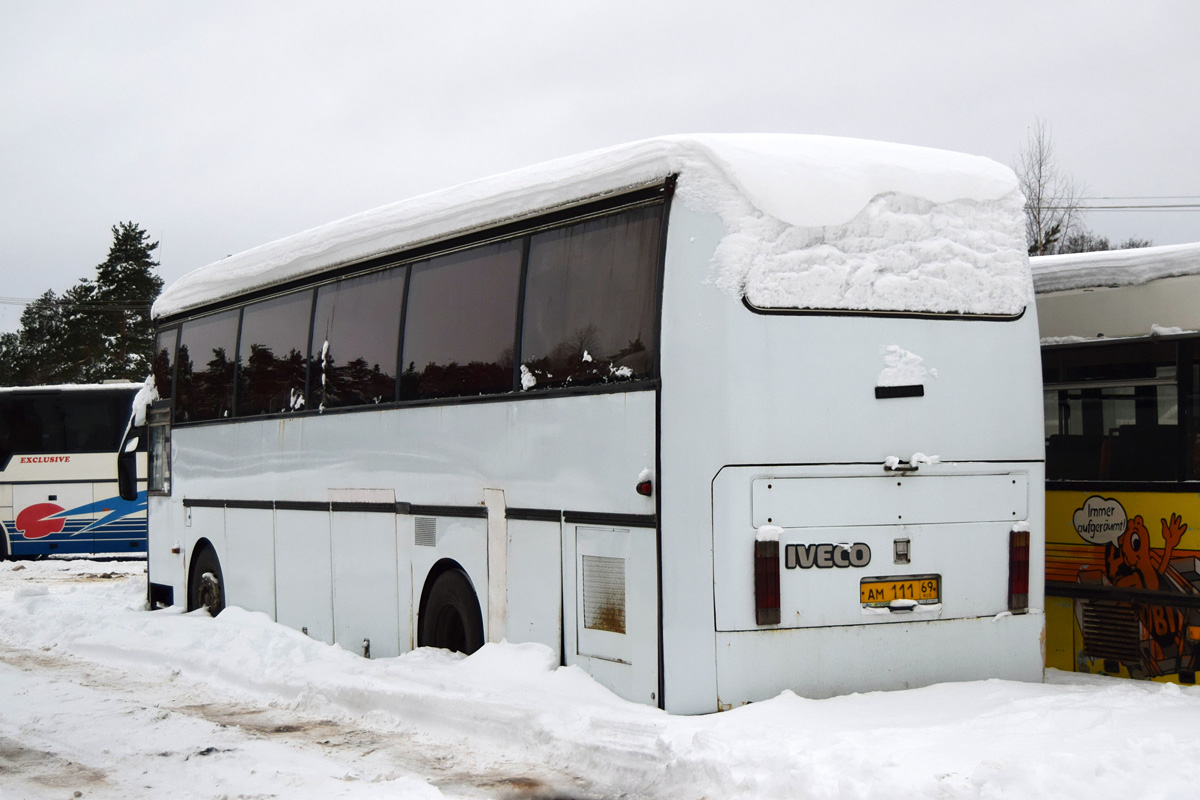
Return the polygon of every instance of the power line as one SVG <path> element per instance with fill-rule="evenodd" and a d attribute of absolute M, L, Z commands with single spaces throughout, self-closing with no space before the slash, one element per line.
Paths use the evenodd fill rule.
<path fill-rule="evenodd" d="M 1167 211 L 1172 212 L 1200 210 L 1200 203 L 1116 204 L 1093 205 L 1082 203 L 1080 204 L 1058 205 L 1040 205 L 1035 207 L 1041 210 L 1066 210 L 1089 211 Z"/>

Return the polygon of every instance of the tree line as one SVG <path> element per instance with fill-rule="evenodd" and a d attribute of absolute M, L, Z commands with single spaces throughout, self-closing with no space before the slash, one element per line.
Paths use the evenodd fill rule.
<path fill-rule="evenodd" d="M 156 270 L 160 263 L 153 258 L 159 242 L 150 240 L 149 234 L 133 221 L 112 226 L 113 240 L 107 258 L 96 267 L 94 278 L 84 278 L 60 295 L 50 289 L 24 307 L 18 331 L 0 334 L 0 386 L 24 386 L 54 384 L 97 383 L 108 380 L 142 381 L 150 373 L 154 342 L 149 310 L 164 285 Z"/>

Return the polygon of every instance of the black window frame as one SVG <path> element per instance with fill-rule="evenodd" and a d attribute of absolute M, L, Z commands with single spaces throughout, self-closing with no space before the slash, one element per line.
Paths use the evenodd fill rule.
<path fill-rule="evenodd" d="M 497 226 L 486 227 L 449 239 L 343 266 L 222 301 L 156 320 L 155 335 L 177 328 L 172 365 L 171 425 L 209 425 L 397 408 L 542 399 L 554 397 L 656 390 L 660 385 L 662 305 L 668 226 L 675 176 L 622 194 L 582 200 L 553 211 Z M 514 360 L 511 390 L 492 394 L 394 400 L 374 405 L 353 405 L 321 409 L 310 405 L 301 410 L 283 413 L 237 416 L 236 375 L 230 416 L 191 421 L 178 419 L 178 352 L 183 330 L 188 322 L 237 309 L 239 315 L 233 353 L 239 353 L 243 310 L 248 306 L 267 299 L 303 291 L 314 292 L 313 315 L 316 309 L 315 294 L 320 287 L 343 279 L 407 266 L 461 250 L 513 240 L 523 240 L 513 343 Z M 645 377 L 623 381 L 521 390 L 521 338 L 524 320 L 526 285 L 531 237 L 538 233 L 646 207 L 658 207 L 660 215 L 658 252 L 655 267 L 652 333 L 654 340 L 650 371 Z M 407 270 L 399 319 L 396 373 L 398 381 L 403 369 L 403 335 L 412 270 Z M 314 378 L 309 368 L 306 395 L 312 395 Z M 310 328 L 310 351 L 306 355 L 308 365 L 312 360 Z"/>
<path fill-rule="evenodd" d="M 1111 469 L 1106 472 L 1098 467 L 1096 475 L 1064 477 L 1058 461 L 1066 455 L 1047 437 L 1046 482 L 1049 489 L 1193 491 L 1200 485 L 1200 466 L 1189 440 L 1195 440 L 1200 432 L 1200 419 L 1193 404 L 1200 399 L 1193 381 L 1193 368 L 1200 365 L 1200 335 L 1184 334 L 1055 344 L 1042 346 L 1043 393 L 1091 393 L 1093 400 L 1100 400 L 1103 390 L 1170 385 L 1174 389 L 1177 410 L 1175 428 L 1170 434 L 1170 461 L 1158 467 L 1162 472 L 1173 472 L 1175 477 L 1156 477 L 1143 468 L 1126 477 Z M 1173 378 L 1156 377 L 1148 372 L 1156 366 L 1174 366 Z M 1147 369 L 1146 374 L 1121 374 L 1122 366 L 1139 365 Z M 1093 373 L 1108 370 L 1110 374 L 1089 378 L 1089 368 Z M 1077 445 L 1084 447 L 1086 431 Z"/>

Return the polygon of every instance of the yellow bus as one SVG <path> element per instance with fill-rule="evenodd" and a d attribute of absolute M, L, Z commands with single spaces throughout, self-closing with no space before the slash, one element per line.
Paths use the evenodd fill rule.
<path fill-rule="evenodd" d="M 1060 669 L 1193 684 L 1200 655 L 1200 427 L 1200 244 L 1034 258 L 1032 262 L 1042 343 L 1046 449 L 1046 570 L 1047 666 Z"/>

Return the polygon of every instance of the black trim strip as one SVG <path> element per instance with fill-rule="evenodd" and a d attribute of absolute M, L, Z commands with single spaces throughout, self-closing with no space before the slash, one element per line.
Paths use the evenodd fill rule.
<path fill-rule="evenodd" d="M 375 513 L 384 513 L 393 514 L 397 513 L 396 502 L 342 501 L 334 501 L 330 504 L 332 512 L 352 512 Z"/>
<path fill-rule="evenodd" d="M 209 508 L 225 508 L 226 500 L 220 500 L 200 498 L 183 498 L 182 503 L 184 507 Z"/>
<path fill-rule="evenodd" d="M 1066 480 L 1049 480 L 1045 482 L 1045 491 L 1067 491 L 1096 493 L 1115 492 L 1200 493 L 1200 481 L 1166 481 L 1162 482 L 1136 481 Z"/>
<path fill-rule="evenodd" d="M 1200 595 L 1188 595 L 1142 589 L 1131 589 L 1116 587 L 1047 581 L 1045 585 L 1046 595 L 1078 599 L 1135 603 L 1158 606 L 1170 606 L 1186 608 L 1200 608 Z"/>
<path fill-rule="evenodd" d="M 277 511 L 283 510 L 294 511 L 315 511 L 328 512 L 330 509 L 330 503 L 326 501 L 275 501 L 274 506 Z"/>
<path fill-rule="evenodd" d="M 873 311 L 846 309 L 765 308 L 755 306 L 743 295 L 742 300 L 744 306 L 754 313 L 765 315 L 872 317 L 933 320 L 998 322 L 1011 322 L 1021 319 L 1029 308 L 1024 308 L 1016 315 L 944 313 L 929 312 Z"/>
<path fill-rule="evenodd" d="M 273 510 L 275 505 L 272 501 L 250 500 L 237 500 L 231 499 L 224 502 L 226 508 L 231 509 L 240 509 Z"/>
<path fill-rule="evenodd" d="M 487 508 L 483 506 L 422 505 L 421 505 L 411 504 L 409 512 L 411 515 L 449 517 L 487 518 L 488 514 Z"/>
<path fill-rule="evenodd" d="M 506 518 L 512 520 L 561 522 L 563 514 L 561 510 L 542 509 L 532 508 L 506 508 Z"/>
<path fill-rule="evenodd" d="M 595 512 L 563 511 L 563 522 L 570 524 L 593 524 L 611 526 L 637 528 L 657 528 L 657 514 L 651 514 L 644 515 Z"/>
<path fill-rule="evenodd" d="M 924 397 L 924 388 L 923 384 L 916 384 L 914 385 L 882 386 L 875 386 L 875 399 L 905 398 L 908 397 Z"/>

